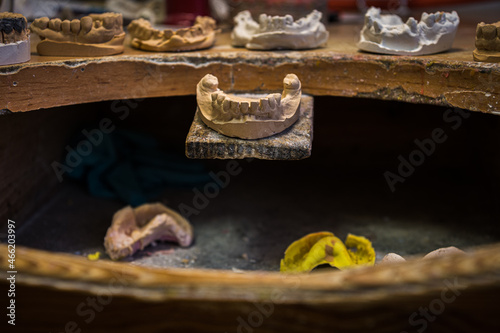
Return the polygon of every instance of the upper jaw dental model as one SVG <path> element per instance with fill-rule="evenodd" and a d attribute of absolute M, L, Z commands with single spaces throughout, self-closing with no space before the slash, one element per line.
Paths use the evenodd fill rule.
<path fill-rule="evenodd" d="M 491 62 L 500 62 L 500 21 L 492 24 L 486 24 L 482 22 L 477 25 L 476 33 L 476 37 L 475 44 L 476 48 L 473 52 L 473 56 L 475 61 Z"/>
<path fill-rule="evenodd" d="M 284 89 L 282 94 L 276 93 L 260 98 L 249 95 L 228 95 L 218 88 L 218 78 L 208 73 L 197 85 L 197 95 L 198 113 L 203 122 L 208 126 L 223 135 L 245 139 L 258 139 L 280 133 L 295 123 L 300 115 L 299 107 L 301 98 L 301 82 L 295 74 L 289 74 L 283 79 Z"/>
<path fill-rule="evenodd" d="M 129 33 L 132 39 L 130 44 L 135 48 L 150 51 L 188 51 L 208 48 L 213 46 L 215 42 L 215 36 L 217 31 L 215 20 L 209 17 L 198 16 L 195 21 L 193 26 L 176 30 L 168 29 L 161 31 L 153 28 L 150 22 L 144 19 L 133 20 L 127 27 Z"/>
<path fill-rule="evenodd" d="M 114 13 L 105 13 L 101 14 L 91 14 L 80 19 L 68 20 L 61 21 L 59 18 L 51 19 L 44 17 L 34 20 L 30 27 L 31 31 L 39 36 L 41 40 L 37 45 L 37 51 L 40 55 L 61 56 L 103 56 L 121 53 L 124 51 L 123 43 L 125 36 L 123 29 L 123 21 L 122 14 Z"/>
<path fill-rule="evenodd" d="M 26 62 L 30 60 L 30 43 L 29 32 L 27 28 L 27 20 L 23 15 L 14 13 L 5 12 L 0 14 L 0 65 L 6 65 Z"/>
<path fill-rule="evenodd" d="M 451 48 L 459 22 L 459 18 L 456 12 L 437 12 L 433 14 L 422 13 L 420 23 L 411 16 L 405 24 L 399 16 L 390 14 L 386 15 L 381 15 L 380 9 L 371 7 L 365 15 L 365 22 L 360 34 L 360 40 L 358 44 L 358 48 L 365 51 L 384 54 L 401 55 L 423 55 L 436 53 L 445 51 Z"/>
<path fill-rule="evenodd" d="M 233 45 L 258 50 L 287 49 L 311 49 L 326 45 L 329 35 L 321 21 L 322 13 L 314 9 L 310 14 L 294 22 L 292 15 L 280 16 L 271 16 L 264 14 L 259 15 L 259 23 L 253 20 L 249 11 L 243 11 L 237 14 L 234 19 L 235 26 L 232 32 L 231 37 Z"/>

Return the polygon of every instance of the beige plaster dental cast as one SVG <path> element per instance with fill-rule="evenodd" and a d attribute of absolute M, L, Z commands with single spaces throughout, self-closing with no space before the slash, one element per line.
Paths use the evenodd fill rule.
<path fill-rule="evenodd" d="M 193 26 L 176 30 L 168 29 L 161 31 L 153 28 L 150 22 L 144 19 L 133 20 L 127 27 L 129 33 L 131 37 L 131 45 L 135 48 L 148 51 L 188 51 L 208 48 L 213 46 L 215 42 L 215 36 L 217 32 L 215 20 L 209 17 L 198 16 L 195 21 Z"/>
<path fill-rule="evenodd" d="M 423 260 L 430 259 L 443 256 L 452 255 L 462 255 L 466 253 L 464 251 L 453 246 L 444 248 L 440 248 L 430 252 L 420 259 Z M 389 253 L 384 256 L 380 263 L 380 264 L 397 263 L 406 261 L 407 260 L 398 254 L 394 253 Z"/>
<path fill-rule="evenodd" d="M 159 203 L 145 204 L 135 208 L 128 206 L 116 212 L 113 217 L 112 223 L 105 236 L 104 244 L 107 254 L 114 260 L 120 259 L 131 255 L 138 251 L 143 249 L 155 240 L 177 242 L 183 247 L 187 247 L 192 243 L 193 237 L 193 232 L 192 227 L 189 222 L 176 212 Z"/>
<path fill-rule="evenodd" d="M 123 44 L 125 36 L 123 29 L 123 21 L 122 14 L 114 13 L 105 13 L 101 14 L 91 14 L 80 19 L 68 20 L 61 21 L 59 18 L 50 19 L 46 17 L 36 19 L 30 26 L 31 31 L 40 37 L 40 41 L 37 45 L 37 51 L 40 55 L 55 56 L 104 56 L 122 53 L 124 49 Z"/>
<path fill-rule="evenodd" d="M 249 11 L 243 11 L 237 14 L 234 19 L 235 26 L 231 35 L 232 45 L 259 50 L 286 49 L 311 49 L 326 45 L 329 34 L 325 27 L 321 21 L 322 13 L 314 9 L 309 15 L 294 21 L 292 15 L 280 16 L 271 16 L 264 14 L 259 15 L 259 23 L 253 20 Z"/>
<path fill-rule="evenodd" d="M 477 25 L 476 34 L 475 44 L 476 48 L 473 52 L 473 56 L 475 61 L 489 62 L 500 62 L 500 21 L 492 24 L 486 24 L 482 22 Z"/>
<path fill-rule="evenodd" d="M 276 93 L 261 97 L 254 95 L 229 95 L 218 89 L 218 78 L 208 73 L 197 85 L 197 99 L 199 116 L 206 125 L 223 135 L 245 139 L 256 139 L 270 136 L 282 132 L 296 122 L 299 116 L 299 108 L 301 97 L 301 82 L 295 74 L 289 74 L 283 79 L 284 89 L 282 94 Z"/>
<path fill-rule="evenodd" d="M 30 61 L 30 41 L 29 32 L 27 28 L 27 20 L 23 15 L 9 12 L 0 13 L 0 65 L 8 65 Z"/>
<path fill-rule="evenodd" d="M 359 49 L 365 51 L 384 54 L 399 55 L 423 55 L 436 53 L 445 51 L 451 48 L 454 40 L 457 28 L 459 24 L 459 18 L 456 12 L 437 12 L 432 14 L 422 13 L 420 23 L 411 16 L 405 24 L 399 16 L 390 14 L 386 15 L 381 15 L 380 9 L 371 7 L 365 15 L 365 22 L 360 34 L 360 40 L 358 44 Z"/>

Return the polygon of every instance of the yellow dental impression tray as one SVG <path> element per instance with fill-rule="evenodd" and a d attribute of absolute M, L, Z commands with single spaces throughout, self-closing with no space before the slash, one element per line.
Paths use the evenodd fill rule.
<path fill-rule="evenodd" d="M 331 232 L 318 232 L 309 234 L 294 242 L 289 246 L 285 252 L 285 257 L 281 260 L 280 271 L 283 273 L 302 273 L 309 272 L 319 265 L 326 264 L 343 270 L 354 266 L 365 265 L 372 266 L 375 262 L 375 252 L 370 241 L 364 237 L 349 234 L 346 239 L 345 244 Z"/>

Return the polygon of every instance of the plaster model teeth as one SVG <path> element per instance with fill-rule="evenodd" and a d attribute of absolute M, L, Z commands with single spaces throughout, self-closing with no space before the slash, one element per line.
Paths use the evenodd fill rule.
<path fill-rule="evenodd" d="M 420 55 L 436 53 L 445 51 L 451 48 L 459 22 L 459 18 L 456 12 L 449 13 L 439 12 L 429 14 L 424 12 L 421 17 L 421 21 L 417 22 L 414 18 L 409 18 L 405 24 L 398 15 L 381 15 L 381 9 L 372 7 L 367 12 L 365 16 L 365 23 L 360 35 L 360 39 L 358 46 L 361 50 L 376 53 L 402 55 Z"/>
<path fill-rule="evenodd" d="M 93 14 L 83 17 L 79 20 L 75 19 L 71 21 L 67 20 L 61 21 L 59 18 L 49 19 L 45 17 L 35 19 L 30 28 L 32 32 L 40 36 L 41 41 L 37 46 L 38 52 L 43 55 L 87 55 L 80 52 L 88 52 L 88 55 L 107 55 L 119 53 L 123 51 L 123 40 L 125 36 L 121 23 L 122 19 L 121 14 L 113 13 L 105 13 L 101 14 Z M 62 43 L 67 43 L 67 47 L 62 47 Z M 75 44 L 85 44 L 78 48 Z M 99 43 L 99 47 L 95 46 Z"/>
<path fill-rule="evenodd" d="M 412 17 L 411 17 L 407 20 L 406 24 L 409 28 L 412 33 L 417 33 L 418 29 L 418 22 Z"/>
<path fill-rule="evenodd" d="M 71 24 L 69 20 L 63 20 L 61 24 L 61 31 L 66 34 L 70 33 L 71 29 Z"/>
<path fill-rule="evenodd" d="M 250 109 L 251 114 L 256 115 L 259 113 L 260 101 L 250 101 Z"/>
<path fill-rule="evenodd" d="M 93 21 L 92 23 L 92 18 L 88 16 L 86 16 L 82 18 L 80 22 L 82 31 L 85 33 L 88 33 L 92 28 Z"/>
<path fill-rule="evenodd" d="M 73 19 L 70 23 L 70 28 L 72 33 L 76 34 L 80 32 L 80 26 L 81 28 L 80 20 L 76 19 Z"/>
<path fill-rule="evenodd" d="M 30 60 L 30 39 L 27 20 L 23 15 L 9 12 L 0 13 L 0 65 L 8 65 L 26 62 Z"/>
<path fill-rule="evenodd" d="M 209 17 L 198 16 L 195 21 L 192 27 L 180 29 L 175 31 L 171 29 L 167 29 L 162 31 L 154 29 L 149 21 L 142 19 L 133 20 L 128 27 L 128 31 L 132 38 L 131 45 L 135 48 L 150 51 L 185 51 L 202 49 L 211 47 L 215 42 L 215 35 L 217 32 L 215 20 Z"/>
<path fill-rule="evenodd" d="M 115 21 L 114 17 L 110 17 L 108 16 L 103 18 L 103 24 L 106 29 L 110 29 L 114 26 L 115 22 Z"/>
<path fill-rule="evenodd" d="M 487 40 L 494 40 L 497 36 L 497 31 L 495 26 L 491 25 L 485 25 L 484 27 L 483 25 L 482 32 L 483 38 Z"/>
<path fill-rule="evenodd" d="M 476 48 L 473 52 L 474 59 L 477 61 L 494 62 L 500 62 L 500 21 L 492 24 L 486 24 L 482 22 L 477 25 L 476 32 L 476 37 L 475 44 Z"/>
<path fill-rule="evenodd" d="M 48 28 L 49 22 L 50 21 L 48 17 L 42 17 L 42 18 L 35 20 L 32 24 L 32 26 L 36 26 L 42 29 L 44 29 Z"/>
<path fill-rule="evenodd" d="M 279 49 L 308 49 L 315 48 L 326 45 L 329 35 L 324 26 L 320 21 L 322 16 L 320 12 L 315 10 L 308 15 L 294 22 L 292 15 L 278 16 L 269 16 L 263 13 L 259 17 L 259 23 L 253 20 L 249 11 L 243 11 L 237 14 L 234 19 L 235 26 L 231 34 L 232 44 L 235 46 L 243 46 L 249 49 L 258 49 L 262 50 Z"/>
<path fill-rule="evenodd" d="M 20 42 L 29 40 L 29 36 L 27 28 L 27 20 L 23 15 L 9 12 L 0 13 L 0 44 L 8 44 Z"/>
<path fill-rule="evenodd" d="M 241 95 L 229 95 L 218 89 L 218 81 L 215 76 L 208 74 L 197 84 L 197 100 L 201 119 L 210 127 L 225 135 L 238 137 L 246 139 L 254 139 L 269 136 L 280 132 L 293 124 L 298 118 L 298 109 L 301 97 L 301 83 L 295 74 L 288 74 L 283 81 L 284 88 L 282 94 L 275 93 L 259 98 Z"/>
<path fill-rule="evenodd" d="M 427 26 L 432 27 L 436 23 L 436 19 L 434 14 L 430 14 L 424 13 L 422 15 L 422 19 L 421 19 Z"/>
<path fill-rule="evenodd" d="M 380 23 L 378 21 L 374 21 L 373 24 L 373 28 L 374 32 L 378 34 L 379 33 L 382 31 L 382 27 Z"/>
<path fill-rule="evenodd" d="M 231 101 L 227 99 L 224 99 L 222 106 L 223 104 L 223 110 L 226 112 L 230 110 L 230 107 Z"/>
<path fill-rule="evenodd" d="M 57 18 L 49 21 L 49 29 L 56 31 L 60 31 L 61 29 L 61 20 Z"/>
<path fill-rule="evenodd" d="M 242 114 L 242 115 L 246 115 L 248 114 L 250 105 L 249 102 L 245 101 L 244 101 L 240 103 L 240 110 Z"/>
<path fill-rule="evenodd" d="M 369 28 L 373 26 L 373 20 L 370 16 L 366 16 L 366 14 L 364 20 L 364 25 L 368 27 Z"/>

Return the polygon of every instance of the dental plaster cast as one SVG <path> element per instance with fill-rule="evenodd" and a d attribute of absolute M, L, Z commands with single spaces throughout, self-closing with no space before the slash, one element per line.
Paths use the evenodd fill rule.
<path fill-rule="evenodd" d="M 477 24 L 475 44 L 476 48 L 473 52 L 473 56 L 475 61 L 489 62 L 500 62 L 500 21 L 492 24 L 485 24 L 484 22 Z"/>
<path fill-rule="evenodd" d="M 436 249 L 437 250 L 432 251 L 427 254 L 422 258 L 420 259 L 430 259 L 434 258 L 448 255 L 453 254 L 465 254 L 465 252 L 453 246 L 448 247 Z M 404 262 L 407 260 L 406 259 L 399 255 L 395 253 L 388 253 L 388 254 L 384 256 L 380 263 L 382 264 L 387 263 L 393 263 Z"/>
<path fill-rule="evenodd" d="M 437 12 L 433 14 L 422 13 L 420 23 L 411 16 L 405 24 L 399 16 L 390 14 L 386 15 L 381 15 L 380 9 L 371 7 L 365 15 L 365 22 L 360 34 L 360 40 L 358 44 L 358 48 L 365 51 L 384 54 L 401 55 L 423 55 L 436 53 L 445 51 L 451 48 L 459 22 L 459 18 L 455 10 L 451 13 L 441 12 Z"/>
<path fill-rule="evenodd" d="M 14 13 L 5 12 L 0 14 L 0 65 L 6 65 L 26 62 L 30 60 L 30 41 L 29 32 L 27 28 L 27 20 L 23 15 Z"/>
<path fill-rule="evenodd" d="M 234 19 L 235 26 L 231 34 L 232 44 L 236 46 L 259 50 L 286 49 L 311 49 L 326 45 L 329 34 L 324 25 L 320 22 L 322 13 L 314 9 L 310 14 L 294 22 L 292 15 L 280 16 L 271 16 L 264 14 L 259 15 L 259 23 L 253 20 L 250 11 L 243 11 L 237 14 Z"/>
<path fill-rule="evenodd" d="M 39 36 L 41 40 L 37 45 L 37 51 L 40 55 L 55 56 L 103 56 L 121 53 L 124 51 L 123 43 L 125 36 L 123 29 L 123 19 L 121 14 L 113 13 L 105 13 L 101 14 L 91 14 L 80 19 L 68 20 L 61 21 L 59 18 L 51 19 L 44 17 L 36 19 L 30 26 L 31 31 Z"/>
<path fill-rule="evenodd" d="M 215 20 L 209 17 L 198 16 L 195 21 L 193 26 L 176 30 L 168 29 L 161 31 L 153 28 L 150 22 L 142 18 L 132 21 L 127 28 L 131 38 L 131 45 L 135 48 L 148 51 L 188 51 L 208 48 L 213 46 L 215 42 L 216 28 L 216 24 Z"/>
<path fill-rule="evenodd" d="M 171 241 L 179 243 L 183 247 L 187 247 L 192 243 L 193 237 L 193 232 L 191 224 L 179 214 L 159 203 L 145 204 L 135 208 L 128 206 L 120 210 L 114 214 L 111 226 L 107 231 L 104 242 L 105 249 L 110 258 L 114 260 L 120 259 L 131 255 L 138 251 L 143 249 L 152 242 L 157 240 L 164 241 Z"/>
<path fill-rule="evenodd" d="M 250 95 L 229 95 L 218 89 L 218 78 L 208 73 L 197 85 L 197 92 L 198 114 L 205 124 L 223 135 L 245 139 L 256 139 L 270 136 L 282 132 L 296 122 L 299 117 L 299 108 L 301 97 L 301 82 L 295 74 L 289 74 L 283 79 L 284 89 L 282 94 L 274 93 L 261 98 Z"/>

